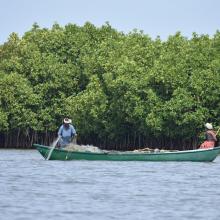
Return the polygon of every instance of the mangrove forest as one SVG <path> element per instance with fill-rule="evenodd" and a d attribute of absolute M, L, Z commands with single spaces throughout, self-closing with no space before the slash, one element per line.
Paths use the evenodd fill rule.
<path fill-rule="evenodd" d="M 216 130 L 220 127 L 220 32 L 218 31 L 212 36 L 193 33 L 190 38 L 185 37 L 179 32 L 163 40 L 159 36 L 153 39 L 141 31 L 135 29 L 129 33 L 120 32 L 107 23 L 99 28 L 88 22 L 81 26 L 74 24 L 69 24 L 62 26 L 56 23 L 50 28 L 41 28 L 35 23 L 32 28 L 20 37 L 15 33 L 11 33 L 7 41 L 0 45 L 0 148 L 13 147 L 30 148 L 35 143 L 48 145 L 56 138 L 58 129 L 65 117 L 71 118 L 77 131 L 77 143 L 82 144 L 91 144 L 105 149 L 128 150 L 146 147 L 154 147 L 168 149 L 189 149 L 196 148 L 203 139 L 205 122 L 212 123 Z"/>

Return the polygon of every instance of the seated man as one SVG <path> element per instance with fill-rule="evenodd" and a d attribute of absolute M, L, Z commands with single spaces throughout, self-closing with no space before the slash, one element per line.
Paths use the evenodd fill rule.
<path fill-rule="evenodd" d="M 58 132 L 59 142 L 60 147 L 62 148 L 66 146 L 72 142 L 73 138 L 77 135 L 76 132 L 75 128 L 70 124 L 72 123 L 71 119 L 65 118 L 64 117 L 63 125 L 60 126 L 62 127 L 60 127 Z"/>
<path fill-rule="evenodd" d="M 215 144 L 216 140 L 217 142 L 216 134 L 213 129 L 213 128 L 212 124 L 208 123 L 205 124 L 206 129 L 205 136 L 206 140 L 201 144 L 199 149 L 203 149 L 214 148 Z"/>

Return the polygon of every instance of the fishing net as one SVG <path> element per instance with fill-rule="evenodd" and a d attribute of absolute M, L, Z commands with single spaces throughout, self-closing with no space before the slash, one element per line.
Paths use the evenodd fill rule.
<path fill-rule="evenodd" d="M 73 143 L 69 143 L 64 149 L 68 151 L 86 152 L 103 153 L 107 153 L 105 152 L 112 153 L 119 153 L 117 154 L 124 153 L 153 153 L 164 152 L 162 153 L 168 152 L 175 151 L 177 150 L 168 150 L 160 149 L 160 151 L 157 147 L 156 149 L 152 148 L 148 148 L 138 149 L 131 151 L 122 151 L 124 152 L 116 151 L 112 151 L 102 150 L 99 148 L 92 145 L 80 145 Z"/>
<path fill-rule="evenodd" d="M 83 152 L 90 152 L 101 153 L 104 151 L 99 148 L 91 145 L 79 145 L 71 143 L 72 144 L 67 145 L 64 149 L 68 151 L 72 151 Z"/>

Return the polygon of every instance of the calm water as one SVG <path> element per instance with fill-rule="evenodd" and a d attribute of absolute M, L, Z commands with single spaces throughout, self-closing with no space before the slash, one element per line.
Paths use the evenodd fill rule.
<path fill-rule="evenodd" d="M 82 220 L 87 219 L 101 220 L 114 219 L 130 219 L 134 220 L 141 219 L 197 219 L 220 220 L 220 214 L 219 208 L 220 204 L 220 156 L 212 163 L 140 162 L 111 162 L 89 161 L 45 161 L 36 150 L 0 150 L 0 219 L 5 220 L 18 219 L 22 220 L 29 219 L 60 219 L 71 220 L 78 219 Z"/>

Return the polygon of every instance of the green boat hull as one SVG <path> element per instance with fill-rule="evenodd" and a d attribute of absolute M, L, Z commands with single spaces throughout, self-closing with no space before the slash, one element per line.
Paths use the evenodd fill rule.
<path fill-rule="evenodd" d="M 201 150 L 190 150 L 186 151 L 168 152 L 149 153 L 143 152 L 138 153 L 130 152 L 107 152 L 103 153 L 85 152 L 68 151 L 64 149 L 57 149 L 55 148 L 52 152 L 50 156 L 50 160 L 97 160 L 120 161 L 181 161 L 204 162 L 211 162 L 217 157 L 220 152 L 220 147 L 217 147 L 213 149 Z M 51 148 L 47 146 L 36 144 L 32 145 L 39 151 L 42 156 L 46 159 L 48 156 Z"/>

